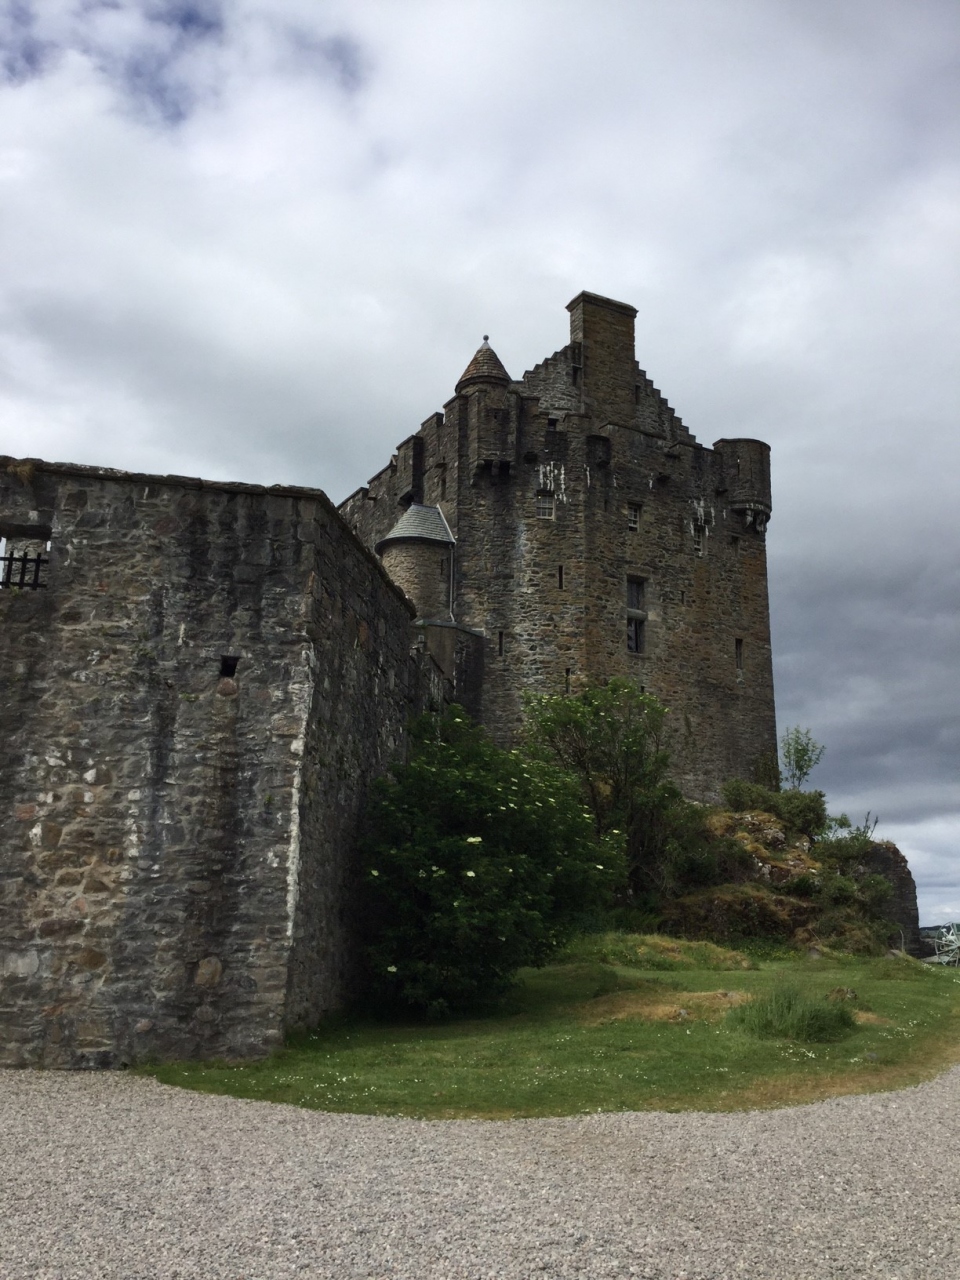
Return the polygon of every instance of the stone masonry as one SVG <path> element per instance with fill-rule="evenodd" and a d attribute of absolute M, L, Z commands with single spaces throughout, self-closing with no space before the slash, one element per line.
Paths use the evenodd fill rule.
<path fill-rule="evenodd" d="M 352 857 L 358 809 L 368 779 L 385 769 L 401 747 L 407 715 L 424 695 L 423 662 L 411 657 L 411 607 L 371 554 L 354 539 L 323 494 L 313 490 L 211 483 L 0 458 L 0 534 L 14 550 L 43 551 L 41 588 L 0 590 L 0 854 L 0 1063 L 75 1067 L 115 1065 L 147 1057 L 243 1057 L 265 1053 L 290 1026 L 312 1023 L 341 1002 L 350 982 L 349 912 Z"/>
<path fill-rule="evenodd" d="M 634 308 L 584 292 L 570 303 L 570 343 L 514 382 L 485 339 L 444 408 L 401 444 L 389 465 L 336 510 L 319 490 L 226 484 L 0 457 L 0 1065 L 109 1066 L 153 1058 L 258 1056 L 343 1003 L 353 984 L 353 872 L 356 835 L 367 785 L 403 753 L 408 716 L 455 698 L 505 743 L 518 733 L 524 690 L 561 694 L 616 675 L 629 677 L 668 704 L 676 775 L 690 797 L 712 798 L 725 778 L 745 775 L 776 749 L 764 537 L 770 506 L 768 446 L 745 438 L 700 446 L 634 360 Z"/>
<path fill-rule="evenodd" d="M 634 354 L 634 307 L 583 292 L 570 303 L 570 343 L 515 381 L 485 340 L 459 381 L 452 399 L 401 444 L 389 465 L 343 503 L 340 511 L 365 544 L 399 559 L 393 541 L 411 509 L 437 509 L 456 542 L 451 549 L 434 537 L 403 538 L 403 577 L 422 616 L 440 615 L 482 637 L 481 720 L 501 743 L 511 741 L 520 726 L 523 691 L 559 694 L 617 675 L 631 678 L 670 707 L 670 745 L 677 779 L 691 798 L 715 799 L 720 783 L 733 776 L 750 777 L 759 760 L 776 752 L 764 531 L 771 511 L 768 446 L 753 439 L 722 439 L 710 449 L 698 443 L 637 363 Z M 452 589 L 442 579 L 443 563 L 452 564 Z"/>

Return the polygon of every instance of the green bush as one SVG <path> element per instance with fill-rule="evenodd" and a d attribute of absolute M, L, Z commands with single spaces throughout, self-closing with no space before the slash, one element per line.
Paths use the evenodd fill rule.
<path fill-rule="evenodd" d="M 366 937 L 366 994 L 376 1006 L 439 1017 L 485 1005 L 503 994 L 519 967 L 540 964 L 578 929 L 589 925 L 603 912 L 623 874 L 616 844 L 599 840 L 575 790 L 558 770 L 495 747 L 461 709 L 452 708 L 442 719 L 428 717 L 414 726 L 411 759 L 373 787 L 362 846 L 362 919 Z"/>
<path fill-rule="evenodd" d="M 797 988 L 782 985 L 770 993 L 730 1010 L 726 1020 L 729 1025 L 761 1038 L 782 1038 L 806 1042 L 829 1042 L 841 1039 L 856 1029 L 856 1023 L 850 1008 L 844 1003 L 807 997 Z"/>
<path fill-rule="evenodd" d="M 807 792 L 796 790 L 775 791 L 756 783 L 733 778 L 722 786 L 722 795 L 726 806 L 734 812 L 764 811 L 778 817 L 790 833 L 798 833 L 814 840 L 826 831 L 830 820 L 826 812 L 825 795 L 820 791 Z"/>

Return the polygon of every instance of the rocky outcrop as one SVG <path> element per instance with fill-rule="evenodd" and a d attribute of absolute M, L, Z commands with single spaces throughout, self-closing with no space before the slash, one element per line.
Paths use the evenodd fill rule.
<path fill-rule="evenodd" d="M 904 936 L 903 947 L 909 954 L 917 956 L 923 954 L 919 931 L 919 920 L 916 885 L 905 856 L 891 841 L 874 842 L 861 862 L 865 874 L 876 874 L 884 876 L 893 886 L 893 894 L 888 907 L 888 916 L 902 931 Z"/>

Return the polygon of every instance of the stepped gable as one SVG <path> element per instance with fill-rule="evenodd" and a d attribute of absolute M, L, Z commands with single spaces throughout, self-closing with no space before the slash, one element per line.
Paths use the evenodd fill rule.
<path fill-rule="evenodd" d="M 507 371 L 493 349 L 489 345 L 488 336 L 484 335 L 483 343 L 477 351 L 458 381 L 455 390 L 458 395 L 466 386 L 479 382 L 493 382 L 507 385 L 511 380 Z"/>
<path fill-rule="evenodd" d="M 424 541 L 452 545 L 455 541 L 449 526 L 439 507 L 411 503 L 399 520 L 387 534 L 376 543 L 375 550 L 379 554 L 384 547 L 390 543 L 404 541 Z"/>

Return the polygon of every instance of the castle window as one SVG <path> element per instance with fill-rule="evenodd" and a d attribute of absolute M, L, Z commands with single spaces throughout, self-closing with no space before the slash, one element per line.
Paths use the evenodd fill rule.
<path fill-rule="evenodd" d="M 737 672 L 742 673 L 744 668 L 743 665 L 743 638 L 735 638 L 735 663 Z"/>
<path fill-rule="evenodd" d="M 645 630 L 647 615 L 645 608 L 645 579 L 631 576 L 627 578 L 626 591 L 627 615 L 627 648 L 629 653 L 640 654 L 645 653 Z"/>
<path fill-rule="evenodd" d="M 447 471 L 446 464 L 440 464 L 438 469 L 439 481 L 439 496 L 440 500 L 445 500 L 447 488 Z"/>
<path fill-rule="evenodd" d="M 581 374 L 582 371 L 580 367 L 574 366 L 571 371 L 572 383 L 574 387 L 579 387 Z"/>
<path fill-rule="evenodd" d="M 29 590 L 47 589 L 45 570 L 49 563 L 48 553 L 51 547 L 52 531 L 49 527 L 29 524 L 19 525 L 3 520 L 0 524 L 0 589 Z"/>
<path fill-rule="evenodd" d="M 564 568 L 561 564 L 558 568 L 558 589 L 563 590 L 564 588 Z"/>
<path fill-rule="evenodd" d="M 571 670 L 569 667 L 565 669 L 565 694 L 569 695 L 571 690 Z"/>
<path fill-rule="evenodd" d="M 236 656 L 222 655 L 220 662 L 220 677 L 233 679 L 235 677 L 240 658 Z"/>
<path fill-rule="evenodd" d="M 446 566 L 447 562 L 445 557 L 441 557 L 439 563 L 439 575 L 441 579 L 445 578 L 446 574 Z"/>
<path fill-rule="evenodd" d="M 558 427 L 558 419 L 554 417 L 549 417 L 547 421 L 547 429 L 550 431 L 556 431 Z"/>
<path fill-rule="evenodd" d="M 638 617 L 627 617 L 627 644 L 628 652 L 642 655 L 644 651 L 645 635 L 645 621 Z"/>
<path fill-rule="evenodd" d="M 642 511 L 642 504 L 636 503 L 627 503 L 627 526 L 629 532 L 639 532 Z"/>
<path fill-rule="evenodd" d="M 502 657 L 504 653 L 504 631 L 498 631 L 498 655 Z"/>
<path fill-rule="evenodd" d="M 537 493 L 536 502 L 536 514 L 538 518 L 545 519 L 555 519 L 556 505 L 555 494 L 549 490 L 542 490 Z"/>
<path fill-rule="evenodd" d="M 698 521 L 693 525 L 693 544 L 694 554 L 698 557 L 703 557 L 705 553 L 706 535 L 706 528 L 704 524 Z"/>

